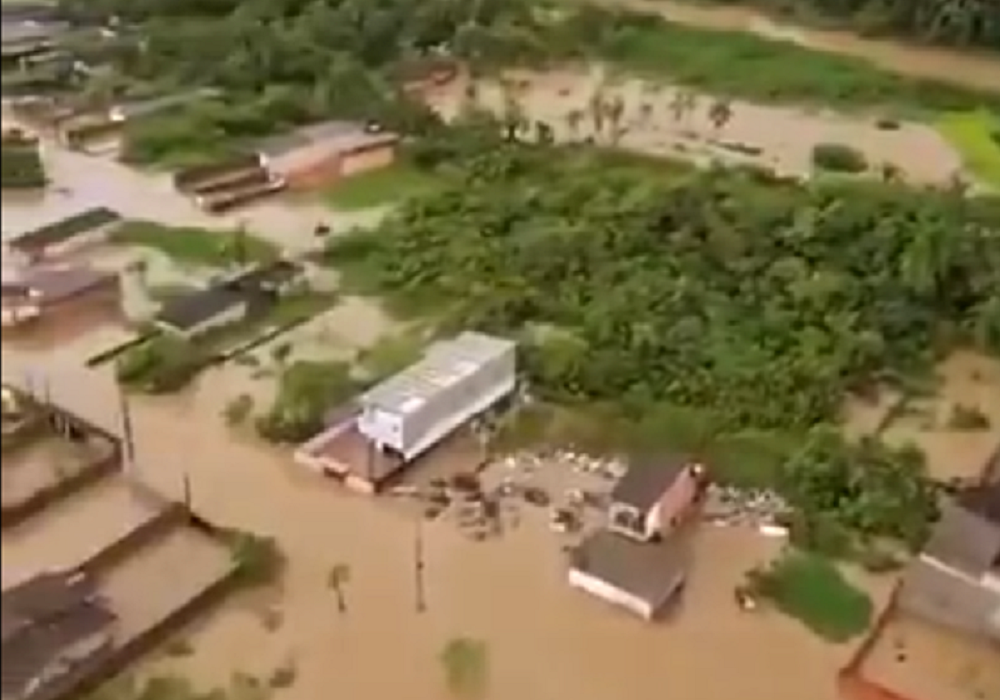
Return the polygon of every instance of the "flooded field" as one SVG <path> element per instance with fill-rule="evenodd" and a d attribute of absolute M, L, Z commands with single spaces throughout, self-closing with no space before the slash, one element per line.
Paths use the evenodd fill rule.
<path fill-rule="evenodd" d="M 120 618 L 120 633 L 125 637 L 138 633 L 162 621 L 179 607 L 228 574 L 231 565 L 229 554 L 223 546 L 188 528 L 179 526 L 149 542 L 108 571 L 101 573 L 99 581 L 101 593 L 107 597 L 110 606 Z"/>
<path fill-rule="evenodd" d="M 2 499 L 4 506 L 23 503 L 42 490 L 52 487 L 64 480 L 72 477 L 111 454 L 110 442 L 73 442 L 54 436 L 43 436 L 11 453 L 5 453 L 2 471 Z"/>
<path fill-rule="evenodd" d="M 991 700 L 1000 697 L 1000 648 L 990 646 L 984 642 L 976 643 L 945 631 L 910 619 L 896 619 L 888 625 L 863 670 L 864 676 L 912 700 Z"/>
<path fill-rule="evenodd" d="M 541 120 L 552 126 L 558 139 L 576 142 L 593 136 L 599 143 L 610 141 L 608 126 L 596 135 L 589 104 L 597 92 L 606 100 L 621 100 L 625 107 L 619 135 L 614 141 L 618 146 L 641 153 L 685 159 L 704 164 L 712 162 L 757 164 L 789 176 L 808 176 L 813 170 L 811 156 L 813 147 L 822 143 L 841 143 L 863 151 L 873 171 L 889 165 L 913 182 L 943 183 L 962 170 L 961 158 L 933 128 L 911 121 L 892 131 L 879 130 L 875 119 L 788 107 L 759 105 L 740 101 L 732 102 L 732 118 L 723 129 L 714 128 L 707 114 L 713 95 L 698 95 L 694 110 L 684 115 L 674 115 L 675 89 L 636 79 L 613 79 L 597 66 L 588 71 L 511 72 L 507 80 L 513 87 L 503 87 L 493 80 L 478 83 L 476 105 L 500 113 L 512 94 L 529 120 Z M 445 117 L 453 117 L 468 101 L 466 85 L 460 80 L 434 91 L 427 98 Z"/>
<path fill-rule="evenodd" d="M 4 530 L 2 537 L 3 555 L 3 584 L 6 586 L 36 572 L 71 568 L 85 561 L 99 551 L 159 516 L 162 508 L 137 497 L 123 480 L 106 479 L 55 504 L 16 527 Z"/>

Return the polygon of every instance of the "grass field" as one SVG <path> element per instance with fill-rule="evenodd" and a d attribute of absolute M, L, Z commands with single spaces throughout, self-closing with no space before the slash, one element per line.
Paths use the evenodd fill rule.
<path fill-rule="evenodd" d="M 162 253 L 178 264 L 205 267 L 228 267 L 240 259 L 244 262 L 266 262 L 276 259 L 280 253 L 272 243 L 248 233 L 233 231 L 213 231 L 199 228 L 173 227 L 151 222 L 139 221 L 128 221 L 113 234 L 112 243 L 154 249 Z"/>
<path fill-rule="evenodd" d="M 404 159 L 387 167 L 352 176 L 337 183 L 324 193 L 324 199 L 331 207 L 344 211 L 355 211 L 398 202 L 412 196 L 421 194 L 436 186 L 437 180 L 433 174 L 419 169 Z"/>
<path fill-rule="evenodd" d="M 1000 115 L 984 110 L 972 112 L 948 113 L 937 121 L 937 128 L 960 153 L 967 167 L 979 178 L 992 187 L 1000 189 Z"/>

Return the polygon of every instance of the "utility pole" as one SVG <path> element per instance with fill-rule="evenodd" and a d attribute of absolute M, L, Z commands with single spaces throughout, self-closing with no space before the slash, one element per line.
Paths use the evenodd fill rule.
<path fill-rule="evenodd" d="M 418 613 L 422 613 L 426 611 L 427 607 L 426 602 L 424 580 L 424 571 L 425 563 L 423 553 L 423 542 L 422 521 L 419 516 L 416 522 L 414 546 L 414 564 L 416 604 L 416 609 Z"/>
<path fill-rule="evenodd" d="M 130 406 L 124 390 L 119 386 L 119 398 L 122 421 L 123 438 L 122 442 L 123 454 L 123 469 L 125 473 L 131 475 L 135 467 L 135 448 L 133 426 L 131 417 Z"/>

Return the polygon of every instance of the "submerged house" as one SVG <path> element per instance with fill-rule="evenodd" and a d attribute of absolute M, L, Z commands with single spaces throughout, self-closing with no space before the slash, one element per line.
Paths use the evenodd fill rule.
<path fill-rule="evenodd" d="M 46 260 L 59 259 L 106 241 L 114 230 L 122 223 L 122 217 L 116 212 L 105 207 L 94 207 L 19 235 L 6 242 L 9 252 L 20 257 L 31 264 Z"/>
<path fill-rule="evenodd" d="M 633 459 L 612 493 L 606 528 L 589 536 L 570 554 L 569 585 L 624 608 L 650 621 L 684 586 L 688 564 L 686 551 L 676 531 L 688 518 L 703 491 L 704 471 L 700 464 L 676 457 Z"/>
<path fill-rule="evenodd" d="M 114 647 L 118 617 L 101 598 L 94 580 L 84 574 L 75 572 L 40 573 L 4 590 L 2 596 L 2 690 L 4 698 L 49 698 L 64 679 L 75 674 Z"/>
<path fill-rule="evenodd" d="M 902 611 L 933 623 L 973 636 L 1000 642 L 1000 479 L 991 483 L 970 488 L 961 493 L 944 507 L 941 518 L 924 550 L 909 567 L 899 588 L 898 605 Z"/>
<path fill-rule="evenodd" d="M 384 167 L 393 164 L 400 139 L 398 134 L 385 131 L 376 126 L 344 121 L 331 121 L 300 128 L 290 133 L 266 139 L 259 148 L 263 166 L 275 176 L 287 180 L 289 187 L 306 189 L 329 184 L 342 178 Z"/>
<path fill-rule="evenodd" d="M 289 261 L 280 260 L 270 264 L 254 267 L 222 280 L 204 289 L 197 290 L 180 296 L 167 303 L 154 318 L 155 325 L 164 331 L 185 338 L 193 338 L 213 329 L 236 323 L 264 314 L 295 287 L 303 273 L 301 267 Z"/>
<path fill-rule="evenodd" d="M 464 332 L 454 338 L 433 344 L 420 361 L 377 385 L 358 398 L 348 417 L 302 445 L 296 452 L 296 461 L 316 471 L 344 478 L 347 485 L 360 491 L 372 493 L 385 481 L 424 455 L 472 419 L 492 408 L 515 392 L 517 381 L 516 342 L 475 332 Z"/>
<path fill-rule="evenodd" d="M 55 265 L 19 267 L 5 264 L 3 271 L 2 290 L 2 327 L 10 328 L 57 315 L 76 314 L 87 308 L 95 308 L 99 303 L 116 308 L 120 293 L 118 275 L 77 265 Z"/>

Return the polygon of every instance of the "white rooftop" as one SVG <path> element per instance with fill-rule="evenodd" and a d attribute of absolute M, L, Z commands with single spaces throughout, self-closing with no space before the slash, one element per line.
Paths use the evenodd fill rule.
<path fill-rule="evenodd" d="M 432 344 L 421 360 L 372 388 L 361 397 L 361 404 L 374 406 L 393 413 L 409 414 L 417 410 L 436 394 L 474 373 L 486 363 L 511 351 L 516 345 L 513 341 L 476 332 L 464 332 L 457 337 Z"/>

